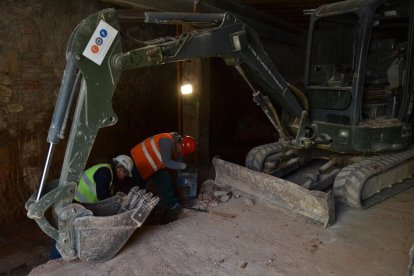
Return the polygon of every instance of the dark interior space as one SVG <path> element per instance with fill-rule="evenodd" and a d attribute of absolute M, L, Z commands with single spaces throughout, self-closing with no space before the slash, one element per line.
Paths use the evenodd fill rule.
<path fill-rule="evenodd" d="M 306 89 L 305 63 L 310 10 L 338 0 L 296 0 L 188 1 L 112 0 L 64 1 L 50 0 L 0 1 L 0 115 L 0 202 L 3 207 L 0 211 L 0 275 L 27 275 L 35 267 L 48 261 L 52 239 L 43 232 L 33 220 L 27 218 L 26 202 L 38 189 L 48 150 L 47 138 L 66 63 L 65 54 L 70 35 L 84 18 L 103 9 L 114 8 L 120 11 L 120 30 L 122 53 L 146 46 L 145 41 L 179 36 L 187 30 L 195 30 L 204 24 L 194 26 L 171 24 L 149 24 L 143 22 L 143 11 L 185 12 L 190 13 L 206 12 L 213 13 L 229 11 L 238 15 L 255 29 L 266 52 L 285 81 L 302 90 Z M 114 157 L 121 154 L 130 155 L 133 147 L 151 135 L 176 131 L 196 137 L 199 144 L 198 155 L 190 157 L 190 165 L 198 168 L 198 193 L 206 179 L 214 177 L 212 159 L 217 156 L 226 161 L 243 166 L 250 150 L 258 146 L 278 142 L 280 137 L 273 124 L 253 99 L 253 90 L 233 66 L 228 66 L 221 57 L 211 57 L 128 70 L 123 71 L 112 99 L 112 108 L 117 117 L 117 124 L 100 129 L 90 151 L 85 168 L 95 164 L 111 162 Z M 234 199 L 242 197 L 239 202 L 231 202 L 244 220 L 226 224 L 226 234 L 236 228 L 241 231 L 229 240 L 240 241 L 244 231 L 252 232 L 242 225 L 250 220 L 246 215 L 253 214 L 258 222 L 268 227 L 266 235 L 276 244 L 292 246 L 284 241 L 273 241 L 274 232 L 270 221 L 278 222 L 277 229 L 289 235 L 288 224 L 302 229 L 291 235 L 295 245 L 307 247 L 303 252 L 311 254 L 299 262 L 313 264 L 317 259 L 317 249 L 328 245 L 325 256 L 335 255 L 335 249 L 328 246 L 338 240 L 347 249 L 339 256 L 346 259 L 352 254 L 353 240 L 348 244 L 348 238 L 354 236 L 358 226 L 369 233 L 368 227 L 356 220 L 349 223 L 356 229 L 335 233 L 342 225 L 324 232 L 314 225 L 302 227 L 297 216 L 291 221 L 283 217 L 279 224 L 276 215 L 269 220 L 261 213 L 252 212 L 249 208 L 256 204 L 238 193 L 224 195 Z M 344 60 L 352 60 L 356 42 L 353 32 L 357 16 L 344 20 L 344 26 L 352 20 L 352 30 L 341 36 L 335 24 L 327 32 L 334 37 L 342 37 L 333 48 L 322 31 L 319 40 L 328 42 L 324 44 L 314 40 L 321 50 L 310 62 L 325 64 L 338 56 L 338 48 L 349 42 L 348 48 L 344 47 Z M 410 223 L 412 219 L 406 210 L 400 215 L 396 210 L 411 200 L 407 196 L 379 209 L 394 215 L 391 221 L 397 225 L 399 235 L 396 243 L 386 242 L 395 252 L 409 246 L 414 228 L 405 226 L 404 222 Z M 413 30 L 408 28 L 408 19 L 395 19 L 376 25 L 373 31 L 373 40 L 384 40 L 398 29 L 398 48 L 404 55 L 409 52 L 407 37 Z M 47 183 L 60 178 L 77 99 L 75 95 L 64 136 L 56 146 L 47 179 Z M 391 100 L 405 101 L 394 91 L 397 96 L 382 93 L 378 102 L 376 86 L 366 82 L 364 86 L 376 88 L 364 94 L 365 105 L 370 104 L 360 116 L 365 120 L 372 119 L 373 104 L 391 105 Z M 338 104 L 339 113 L 345 110 L 339 101 L 335 90 L 329 103 L 325 92 L 310 94 L 312 108 L 323 110 L 320 114 Z M 220 255 L 218 240 L 212 234 L 219 232 L 218 228 L 207 234 L 208 241 L 215 246 L 215 256 L 204 256 L 202 261 L 209 260 L 214 267 L 225 268 L 227 258 Z M 274 269 L 276 257 L 265 254 L 250 264 Z M 309 74 L 310 84 L 316 86 L 331 79 L 316 70 Z M 182 95 L 179 88 L 187 78 L 193 80 L 194 92 L 190 95 Z M 304 169 L 299 177 L 287 175 L 288 181 L 305 183 L 310 173 Z M 360 246 L 366 244 L 379 250 L 386 251 L 366 233 Z M 356 76 L 349 73 L 357 65 L 344 63 L 350 76 L 345 88 L 350 88 Z M 315 161 L 312 172 L 319 172 L 327 159 L 321 158 Z M 326 269 L 335 270 L 335 263 L 326 262 L 323 269 L 309 274 L 327 273 Z M 247 262 L 238 260 L 235 266 L 248 276 Z M 154 270 L 154 275 L 161 275 L 171 267 L 167 264 Z M 131 253 L 132 246 L 128 245 L 126 251 L 129 257 L 142 257 L 143 252 Z M 381 213 L 376 209 L 371 214 L 375 223 L 381 220 Z M 159 255 L 160 249 L 152 249 L 152 240 L 148 239 L 147 250 Z M 284 106 L 275 106 L 277 114 L 284 119 Z M 259 83 L 251 78 L 255 91 L 262 91 Z M 94 273 L 118 273 L 119 269 L 108 272 L 97 269 Z M 264 276 L 268 270 L 258 270 L 251 272 Z M 341 210 L 341 216 L 348 217 L 353 212 Z M 186 239 L 176 248 L 186 249 Z M 182 275 L 196 275 L 202 272 L 196 270 Z M 186 259 L 197 253 L 185 251 Z M 240 249 L 234 249 L 231 254 L 238 257 Z M 334 130 L 347 136 L 348 127 L 345 132 L 341 129 Z M 275 269 L 281 276 L 290 272 Z M 311 244 L 303 242 L 300 238 L 309 238 Z M 389 270 L 383 269 L 379 275 L 386 275 Z M 332 124 L 345 122 L 333 119 Z M 123 273 L 138 273 L 127 269 Z M 288 261 L 283 265 L 296 266 Z M 363 216 L 357 213 L 356 217 L 363 220 Z M 322 236 L 327 239 L 322 242 L 318 240 Z M 193 229 L 201 227 L 195 222 Z M 218 271 L 210 270 L 207 276 Z M 134 242 L 141 239 L 135 235 Z M 199 242 L 192 240 L 192 246 Z M 323 190 L 329 193 L 330 187 Z M 260 205 L 260 210 L 267 210 Z"/>
<path fill-rule="evenodd" d="M 252 100 L 252 92 L 233 68 L 226 66 L 222 60 L 216 59 L 212 59 L 212 65 L 211 69 L 212 73 L 211 113 L 210 122 L 210 156 L 218 155 L 225 159 L 240 164 L 244 164 L 244 159 L 248 151 L 256 145 L 268 143 L 275 141 L 277 133 L 272 129 L 272 125 L 260 109 Z"/>

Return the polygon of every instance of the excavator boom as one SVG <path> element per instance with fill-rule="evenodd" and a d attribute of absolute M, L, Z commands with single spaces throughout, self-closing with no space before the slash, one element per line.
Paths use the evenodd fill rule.
<path fill-rule="evenodd" d="M 301 117 L 303 109 L 283 78 L 265 51 L 256 32 L 233 15 L 229 13 L 221 14 L 196 14 L 145 12 L 145 19 L 146 23 L 173 23 L 190 21 L 198 23 L 213 22 L 218 26 L 203 28 L 187 33 L 168 42 L 150 44 L 146 47 L 130 51 L 113 57 L 116 67 L 121 70 L 158 65 L 197 58 L 212 57 L 220 57 L 229 65 L 236 67 L 242 75 L 245 67 L 249 72 L 249 77 L 257 81 L 266 94 L 270 96 L 272 102 L 285 106 L 289 113 L 295 117 Z M 244 72 L 245 80 L 249 82 Z"/>

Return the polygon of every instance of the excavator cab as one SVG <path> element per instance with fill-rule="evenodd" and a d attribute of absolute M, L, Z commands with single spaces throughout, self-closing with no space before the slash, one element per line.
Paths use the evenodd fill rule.
<path fill-rule="evenodd" d="M 413 70 L 413 28 L 414 11 L 412 1 L 400 0 L 369 0 L 365 1 L 346 1 L 325 5 L 315 10 L 311 17 L 308 38 L 306 67 L 305 72 L 305 93 L 309 103 L 309 119 L 318 131 L 318 136 L 326 139 L 313 148 L 328 151 L 322 154 L 328 161 L 320 167 L 320 171 L 331 165 L 330 174 L 317 172 L 301 182 L 312 189 L 325 189 L 332 184 L 335 198 L 353 207 L 364 208 L 371 206 L 396 193 L 412 186 L 411 179 L 414 172 L 413 164 L 412 133 L 412 113 L 414 81 Z"/>
<path fill-rule="evenodd" d="M 400 150 L 411 144 L 411 106 L 413 102 L 412 53 L 412 1 L 398 0 L 384 1 L 372 0 L 370 1 L 349 1 L 330 4 L 317 9 L 311 17 L 310 26 L 305 77 L 305 90 L 310 106 L 309 116 L 311 121 L 315 123 L 320 131 L 331 137 L 330 150 L 346 153 L 367 154 Z"/>
<path fill-rule="evenodd" d="M 281 141 L 253 148 L 246 157 L 246 168 L 284 178 L 310 190 L 333 191 L 335 199 L 357 208 L 367 208 L 403 190 L 413 186 L 412 176 L 414 172 L 412 137 L 412 113 L 414 81 L 413 70 L 413 28 L 414 11 L 412 1 L 400 0 L 357 0 L 339 2 L 322 6 L 314 10 L 310 20 L 304 81 L 306 105 L 302 105 L 307 112 L 308 123 L 304 127 L 297 124 L 297 119 L 287 117 L 285 124 L 291 135 L 303 142 L 294 144 Z"/>

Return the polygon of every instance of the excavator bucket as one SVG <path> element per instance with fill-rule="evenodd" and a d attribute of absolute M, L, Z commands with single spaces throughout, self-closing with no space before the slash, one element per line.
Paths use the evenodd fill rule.
<path fill-rule="evenodd" d="M 231 187 L 264 200 L 272 203 L 309 218 L 325 226 L 334 224 L 335 219 L 335 208 L 333 193 L 331 192 L 326 193 L 318 191 L 312 191 L 286 180 L 252 170 L 217 158 L 213 158 L 213 163 L 215 170 L 215 182 L 219 185 Z"/>
<path fill-rule="evenodd" d="M 131 190 L 127 197 L 123 196 L 122 198 L 125 202 L 118 209 L 116 204 L 110 203 L 113 199 L 108 204 L 104 201 L 93 204 L 85 204 L 85 207 L 95 211 L 93 216 L 82 217 L 75 220 L 74 224 L 74 228 L 76 235 L 76 246 L 79 259 L 86 261 L 92 261 L 101 262 L 111 259 L 124 245 L 137 228 L 141 226 L 151 211 L 158 202 L 158 198 L 153 198 L 151 193 L 145 194 L 145 190 L 139 190 L 137 187 Z"/>
<path fill-rule="evenodd" d="M 118 193 L 114 196 L 110 198 L 96 203 L 84 204 L 71 203 L 65 206 L 56 212 L 59 229 L 55 229 L 42 217 L 37 219 L 33 217 L 37 211 L 37 207 L 43 203 L 42 200 L 53 202 L 49 200 L 48 194 L 42 197 L 38 204 L 34 204 L 35 193 L 31 198 L 26 205 L 28 210 L 28 216 L 34 218 L 35 220 L 43 230 L 47 229 L 46 233 L 50 234 L 57 241 L 56 246 L 63 259 L 69 261 L 78 258 L 84 261 L 102 262 L 110 259 L 117 254 L 137 228 L 143 224 L 153 208 L 157 205 L 159 198 L 136 187 L 134 187 L 128 194 Z"/>
<path fill-rule="evenodd" d="M 75 232 L 77 237 L 75 246 L 78 251 L 78 258 L 84 261 L 90 261 L 101 262 L 111 259 L 124 245 L 133 233 L 140 225 L 134 218 L 134 209 L 121 214 L 104 217 L 89 216 L 80 218 L 75 221 L 74 226 Z"/>

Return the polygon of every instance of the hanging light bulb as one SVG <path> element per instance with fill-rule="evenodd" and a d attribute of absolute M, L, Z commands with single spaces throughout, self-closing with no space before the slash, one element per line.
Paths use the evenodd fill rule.
<path fill-rule="evenodd" d="M 181 87 L 181 94 L 184 95 L 192 94 L 193 93 L 193 89 L 192 84 L 190 84 L 186 83 L 188 84 L 183 84 Z"/>

